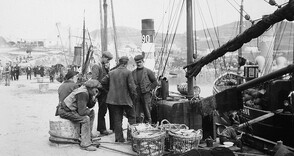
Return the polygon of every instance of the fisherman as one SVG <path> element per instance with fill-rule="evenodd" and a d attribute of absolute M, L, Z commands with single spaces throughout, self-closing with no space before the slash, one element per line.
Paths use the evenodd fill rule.
<path fill-rule="evenodd" d="M 91 145 L 94 145 L 92 141 L 98 136 L 93 135 L 92 132 L 93 124 L 95 115 L 93 108 L 96 102 L 96 97 L 99 92 L 98 89 L 99 84 L 100 86 L 100 82 L 96 80 L 90 80 L 85 82 L 82 86 L 74 90 L 62 101 L 58 110 L 58 113 L 61 118 L 67 119 L 73 122 L 82 124 L 81 125 L 81 136 L 80 143 L 81 149 L 89 151 L 96 151 L 96 148 Z"/>
<path fill-rule="evenodd" d="M 61 85 L 60 85 L 58 89 L 59 103 L 56 110 L 55 116 L 59 115 L 58 112 L 59 106 L 60 108 L 61 103 L 74 89 L 79 88 L 78 84 L 76 83 L 77 79 L 77 73 L 73 71 L 69 70 L 65 76 L 65 79 Z"/>
<path fill-rule="evenodd" d="M 232 124 L 232 126 L 229 126 L 227 127 L 221 132 L 220 137 L 220 143 L 223 144 L 225 142 L 230 141 L 228 142 L 233 142 L 237 147 L 241 148 L 241 152 L 242 150 L 242 146 L 241 137 L 238 136 L 238 125 L 240 124 L 239 115 L 238 117 L 237 112 L 232 112 L 229 116 L 230 121 Z"/>
<path fill-rule="evenodd" d="M 135 55 L 134 59 L 136 63 L 137 67 L 132 73 L 136 85 L 136 89 L 139 97 L 135 104 L 136 108 L 137 123 L 138 122 L 152 123 L 151 112 L 151 102 L 152 96 L 151 91 L 157 87 L 159 85 L 157 81 L 154 73 L 149 69 L 145 67 L 144 66 L 144 59 L 143 55 Z M 144 121 L 139 121 L 141 116 L 142 111 L 144 115 Z"/>
<path fill-rule="evenodd" d="M 108 105 L 113 114 L 114 123 L 115 141 L 116 142 L 125 142 L 125 138 L 124 140 L 122 125 L 124 111 L 126 114 L 127 119 L 128 117 L 128 123 L 131 125 L 136 123 L 135 109 L 133 103 L 137 96 L 135 85 L 132 75 L 131 71 L 126 68 L 129 60 L 128 57 L 124 56 L 119 59 L 119 66 L 115 69 L 109 72 L 109 74 L 104 77 L 101 82 L 102 86 L 105 88 L 109 88 L 109 93 L 108 91 L 106 102 Z"/>
<path fill-rule="evenodd" d="M 101 92 L 99 96 L 97 97 L 98 99 L 99 108 L 98 111 L 98 116 L 97 131 L 99 131 L 101 135 L 108 135 L 112 132 L 107 131 L 105 121 L 105 116 L 108 108 L 106 103 L 107 91 L 105 90 L 101 90 Z M 106 65 L 110 63 L 109 62 L 113 57 L 113 55 L 108 51 L 104 51 L 102 54 L 101 62 L 97 62 L 99 63 L 93 65 L 91 69 L 92 77 L 92 79 L 97 79 L 95 80 L 101 81 L 103 77 L 107 75 L 109 71 L 109 66 Z M 112 130 L 114 130 L 113 125 L 112 115 L 110 110 L 109 109 L 110 128 Z"/>
<path fill-rule="evenodd" d="M 28 65 L 26 69 L 27 79 L 28 81 L 29 77 L 31 81 L 31 75 L 32 69 L 30 65 Z"/>

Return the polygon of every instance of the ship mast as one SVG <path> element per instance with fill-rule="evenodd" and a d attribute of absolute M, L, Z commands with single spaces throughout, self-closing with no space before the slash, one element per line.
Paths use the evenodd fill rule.
<path fill-rule="evenodd" d="M 83 25 L 83 35 L 82 48 L 82 67 L 84 64 L 84 60 L 85 62 L 84 58 L 85 54 L 85 16 L 84 14 Z M 85 15 L 85 10 L 84 13 Z"/>
<path fill-rule="evenodd" d="M 108 35 L 107 30 L 107 5 L 108 7 L 106 0 L 104 0 L 103 3 L 104 17 L 104 31 L 103 36 L 104 42 L 103 42 L 104 44 L 102 46 L 102 51 L 107 51 L 108 47 L 107 48 L 108 38 L 107 33 Z"/>
<path fill-rule="evenodd" d="M 192 7 L 192 0 L 188 0 L 186 1 L 187 17 L 187 65 L 192 64 L 193 62 L 193 24 Z M 187 83 L 188 91 L 187 98 L 190 99 L 194 96 L 193 87 L 193 77 L 188 77 L 187 79 Z M 188 72 L 192 69 L 190 68 L 188 68 L 187 71 Z"/>
<path fill-rule="evenodd" d="M 241 34 L 243 30 L 242 31 L 243 25 L 243 1 L 245 0 L 241 0 L 240 11 L 240 21 L 239 30 L 239 34 Z M 237 73 L 240 75 L 241 74 L 240 69 L 241 65 L 240 67 L 241 61 L 241 59 L 240 59 L 242 56 L 242 47 L 240 47 L 238 51 L 238 69 Z"/>

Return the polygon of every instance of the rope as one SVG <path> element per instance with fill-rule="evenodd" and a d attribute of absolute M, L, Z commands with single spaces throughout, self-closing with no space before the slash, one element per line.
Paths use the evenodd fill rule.
<path fill-rule="evenodd" d="M 126 152 L 112 148 L 105 146 L 101 145 L 98 147 L 100 147 L 110 150 L 120 153 L 127 155 L 133 156 L 137 156 L 137 154 L 133 154 L 128 152 Z M 106 143 L 108 142 L 103 142 Z"/>
<path fill-rule="evenodd" d="M 173 35 L 172 41 L 168 52 L 167 59 L 166 59 L 162 74 L 163 76 L 165 71 L 165 70 L 168 60 L 169 56 L 171 52 L 172 47 L 176 34 L 177 30 L 180 20 L 181 15 L 183 10 L 184 2 L 183 0 L 182 2 L 182 6 L 181 4 L 180 10 L 178 16 L 177 22 L 174 34 Z"/>

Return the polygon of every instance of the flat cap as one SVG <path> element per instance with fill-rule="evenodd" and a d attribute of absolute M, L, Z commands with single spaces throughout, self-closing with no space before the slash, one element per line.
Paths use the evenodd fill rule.
<path fill-rule="evenodd" d="M 129 58 L 127 56 L 124 56 L 120 57 L 119 61 L 120 63 L 124 63 L 129 61 Z"/>
<path fill-rule="evenodd" d="M 103 51 L 102 53 L 102 57 L 105 57 L 109 59 L 110 61 L 113 57 L 113 55 L 108 51 Z"/>
<path fill-rule="evenodd" d="M 68 80 L 78 74 L 79 73 L 71 70 L 69 70 L 65 76 L 65 79 Z"/>
<path fill-rule="evenodd" d="M 84 83 L 84 84 L 86 87 L 91 88 L 97 88 L 101 86 L 101 84 L 98 80 L 92 79 L 89 80 Z"/>
<path fill-rule="evenodd" d="M 144 59 L 143 55 L 136 55 L 134 58 L 134 59 L 136 62 Z"/>

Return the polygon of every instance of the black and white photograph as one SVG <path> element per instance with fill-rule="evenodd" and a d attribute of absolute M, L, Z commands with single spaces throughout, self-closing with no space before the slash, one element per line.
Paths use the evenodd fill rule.
<path fill-rule="evenodd" d="M 1 0 L 0 5 L 0 115 L 2 121 L 0 128 L 0 155 L 7 156 L 92 156 L 96 155 L 121 156 L 294 156 L 294 0 Z"/>

